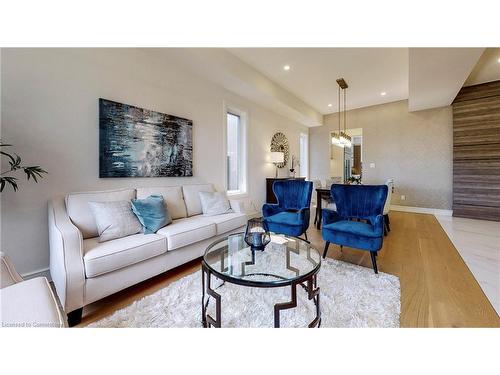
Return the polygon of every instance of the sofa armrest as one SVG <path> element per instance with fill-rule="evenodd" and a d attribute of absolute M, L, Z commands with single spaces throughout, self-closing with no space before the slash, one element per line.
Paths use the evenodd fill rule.
<path fill-rule="evenodd" d="M 323 209 L 322 211 L 322 215 L 323 225 L 325 225 L 341 220 L 341 218 L 336 211 L 328 209 Z"/>
<path fill-rule="evenodd" d="M 1 278 L 0 285 L 0 289 L 23 281 L 22 277 L 21 277 L 8 257 L 2 252 L 0 252 L 0 274 Z"/>
<path fill-rule="evenodd" d="M 2 302 L 2 314 L 1 319 L 2 327 L 38 327 L 61 328 L 66 326 L 66 321 L 58 306 L 57 301 L 46 278 L 44 277 L 37 277 L 11 285 L 0 290 L 0 299 Z"/>
<path fill-rule="evenodd" d="M 374 228 L 374 231 L 378 234 L 383 237 L 384 229 L 384 220 L 383 215 L 379 215 L 375 216 L 369 218 L 370 222 Z"/>
<path fill-rule="evenodd" d="M 244 201 L 243 200 L 229 199 L 230 206 L 234 213 L 245 213 Z"/>
<path fill-rule="evenodd" d="M 298 212 L 299 216 L 301 220 L 307 220 L 308 223 L 310 216 L 310 208 L 308 207 L 306 207 L 301 209 Z"/>
<path fill-rule="evenodd" d="M 60 300 L 62 305 L 67 313 L 84 306 L 84 297 L 85 275 L 83 259 L 83 241 L 81 233 L 77 227 L 72 223 L 67 213 L 64 198 L 61 197 L 53 199 L 49 204 L 48 209 L 49 233 L 50 257 L 50 273 Z"/>
<path fill-rule="evenodd" d="M 275 215 L 276 214 L 282 211 L 282 208 L 277 204 L 269 204 L 267 203 L 263 205 L 262 210 L 263 216 L 264 218 Z"/>

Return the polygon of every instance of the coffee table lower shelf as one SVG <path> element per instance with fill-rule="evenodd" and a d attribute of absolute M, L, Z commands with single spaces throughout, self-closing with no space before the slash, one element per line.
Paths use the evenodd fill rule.
<path fill-rule="evenodd" d="M 210 267 L 203 260 L 202 265 L 202 321 L 203 327 L 208 328 L 212 327 L 221 328 L 221 306 L 222 300 L 221 295 L 216 292 L 217 288 L 213 288 L 211 284 L 213 275 L 224 282 L 221 286 L 226 282 L 243 286 L 250 287 L 266 288 L 285 287 L 290 286 L 291 290 L 291 300 L 288 302 L 274 304 L 274 328 L 280 328 L 280 311 L 297 307 L 297 286 L 300 285 L 308 293 L 308 299 L 314 302 L 316 310 L 316 316 L 308 325 L 309 328 L 320 327 L 321 323 L 320 294 L 320 289 L 317 285 L 317 277 L 318 269 L 299 278 L 278 284 L 257 282 L 253 283 L 250 279 L 243 282 L 218 273 L 214 273 Z M 206 312 L 211 296 L 215 301 L 215 318 Z M 282 277 L 277 275 L 259 273 L 254 275 L 274 277 L 283 280 L 287 280 Z M 246 276 L 254 276 L 250 274 Z"/>

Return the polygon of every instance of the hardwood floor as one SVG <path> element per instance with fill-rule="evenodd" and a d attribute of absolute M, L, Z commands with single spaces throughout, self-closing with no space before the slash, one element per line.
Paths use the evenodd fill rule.
<path fill-rule="evenodd" d="M 378 256 L 379 271 L 399 276 L 401 285 L 401 327 L 500 327 L 500 319 L 473 276 L 436 219 L 433 215 L 406 213 L 394 211 L 390 213 L 391 223 L 391 231 L 384 241 L 384 245 Z M 144 296 L 148 295 L 176 280 L 199 269 L 201 261 L 197 260 L 97 302 L 84 309 L 84 317 L 80 326 L 84 326 L 109 314 Z M 327 256 L 371 268 L 370 253 L 346 248 L 341 253 L 339 247 L 331 245 Z M 308 231 L 309 240 L 322 252 L 324 245 L 320 232 L 311 225 Z"/>
<path fill-rule="evenodd" d="M 498 314 L 500 314 L 500 222 L 437 215 L 436 217 L 441 226 L 446 233 L 484 292 Z"/>

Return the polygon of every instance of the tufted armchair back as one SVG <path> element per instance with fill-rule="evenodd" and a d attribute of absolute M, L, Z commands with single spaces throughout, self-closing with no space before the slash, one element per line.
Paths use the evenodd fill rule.
<path fill-rule="evenodd" d="M 279 180 L 274 182 L 273 187 L 274 194 L 277 198 L 279 207 L 286 209 L 290 209 L 299 210 L 305 208 L 309 208 L 311 199 L 313 184 L 311 181 L 297 180 Z"/>
<path fill-rule="evenodd" d="M 332 185 L 331 190 L 331 194 L 337 206 L 337 212 L 343 219 L 352 218 L 371 219 L 378 215 L 382 215 L 388 191 L 387 185 Z"/>

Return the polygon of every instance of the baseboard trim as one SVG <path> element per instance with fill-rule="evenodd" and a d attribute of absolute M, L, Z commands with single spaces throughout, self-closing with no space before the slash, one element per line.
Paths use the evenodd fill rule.
<path fill-rule="evenodd" d="M 49 268 L 50 267 L 46 267 L 46 268 L 41 269 L 25 273 L 21 274 L 21 277 L 24 279 L 30 279 L 38 277 L 46 277 L 50 282 L 51 280 Z"/>
<path fill-rule="evenodd" d="M 418 207 L 409 206 L 395 205 L 391 205 L 391 210 L 398 211 L 406 212 L 419 213 L 446 216 L 452 216 L 453 211 L 451 210 L 439 209 L 432 208 Z"/>

